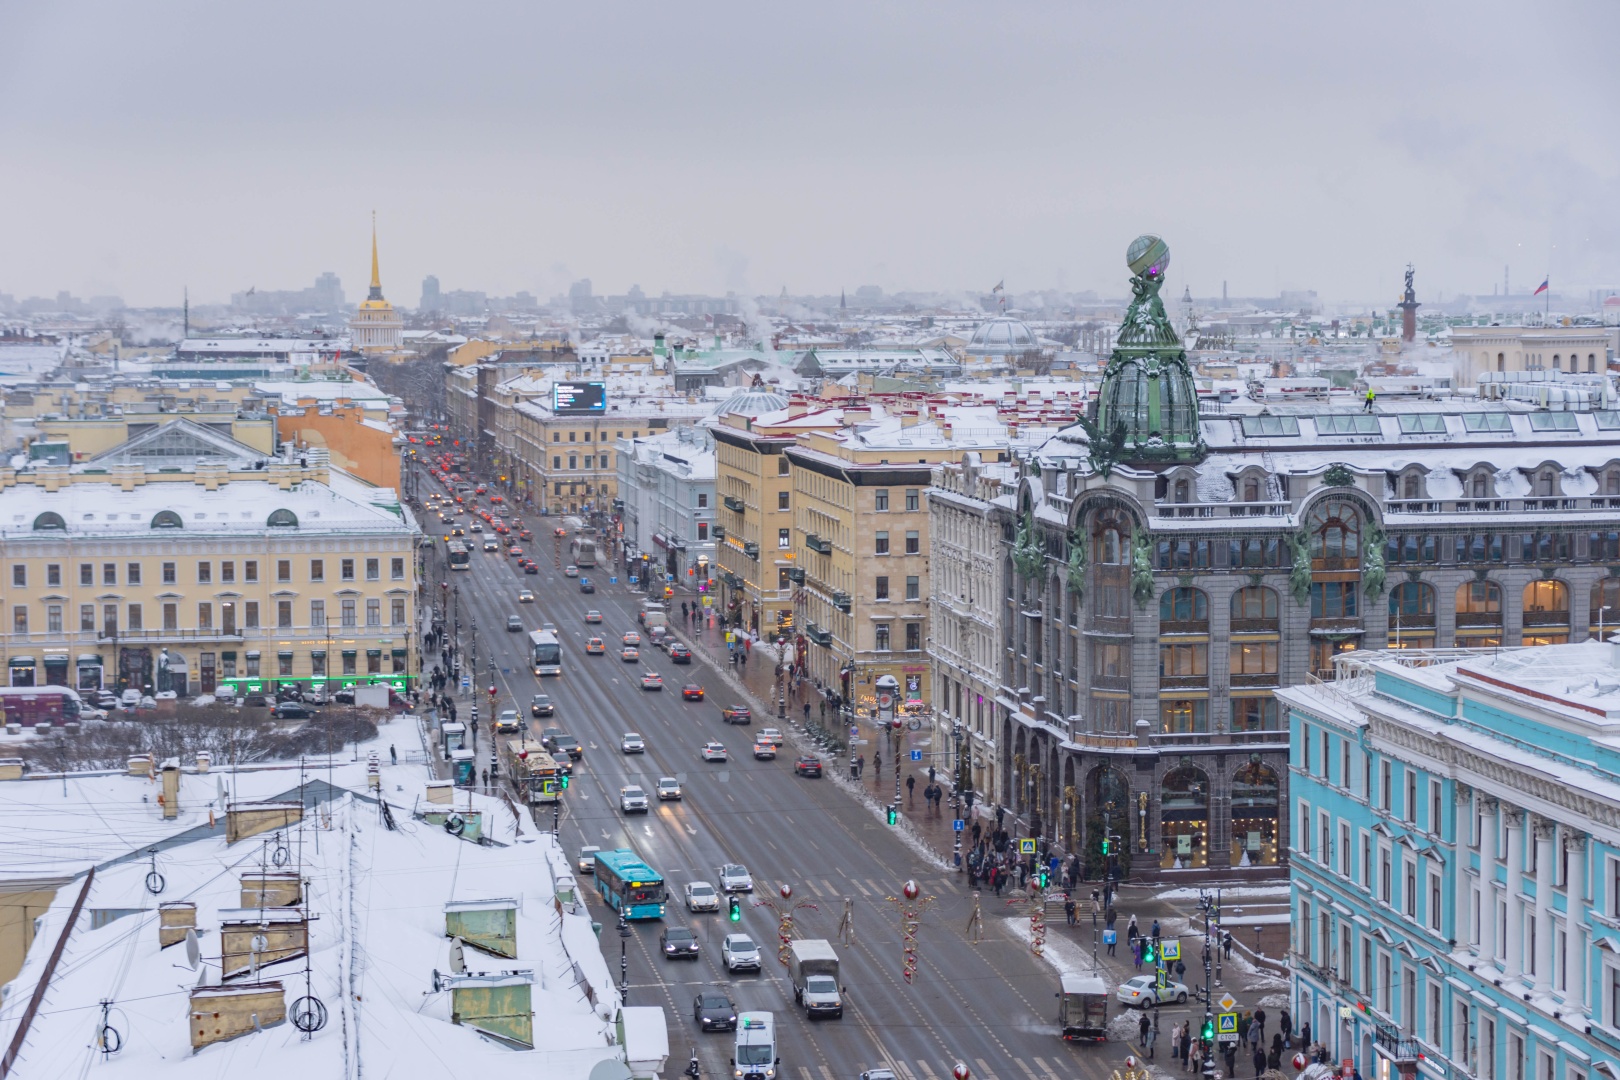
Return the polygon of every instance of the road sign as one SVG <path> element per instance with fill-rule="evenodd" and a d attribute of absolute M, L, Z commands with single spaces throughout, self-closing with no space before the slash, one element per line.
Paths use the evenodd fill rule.
<path fill-rule="evenodd" d="M 855 737 L 859 735 L 859 727 L 856 725 L 851 725 L 849 729 L 849 733 L 851 737 Z"/>
<path fill-rule="evenodd" d="M 630 575 L 628 578 L 628 582 L 633 585 L 639 583 L 639 578 L 635 575 Z"/>
<path fill-rule="evenodd" d="M 464 690 L 470 689 L 471 685 L 471 675 L 463 675 L 461 679 L 461 688 Z"/>
<path fill-rule="evenodd" d="M 1021 838 L 1019 841 L 1019 854 L 1033 855 L 1036 851 L 1036 840 L 1033 838 Z"/>
<path fill-rule="evenodd" d="M 609 581 L 610 584 L 617 584 L 619 579 L 615 576 L 610 576 Z"/>
<path fill-rule="evenodd" d="M 959 832 L 964 831 L 965 823 L 964 819 L 953 819 L 953 831 Z"/>
<path fill-rule="evenodd" d="M 1235 1009 L 1237 1001 L 1230 993 L 1226 993 L 1218 1000 L 1218 1004 L 1222 1010 L 1229 1012 Z"/>
<path fill-rule="evenodd" d="M 922 758 L 922 751 L 914 749 L 910 751 L 910 760 L 915 761 L 920 761 Z"/>
<path fill-rule="evenodd" d="M 1217 1015 L 1217 1034 L 1236 1036 L 1238 1028 L 1238 1016 L 1236 1012 L 1226 1011 Z"/>
<path fill-rule="evenodd" d="M 1181 952 L 1179 940 L 1172 940 L 1162 942 L 1162 956 L 1164 960 L 1170 962 L 1179 961 L 1181 958 Z"/>

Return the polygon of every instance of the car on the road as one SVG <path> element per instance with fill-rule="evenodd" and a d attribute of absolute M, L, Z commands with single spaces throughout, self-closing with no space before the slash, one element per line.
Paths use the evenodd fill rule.
<path fill-rule="evenodd" d="M 761 729 L 755 738 L 757 742 L 768 742 L 779 749 L 784 745 L 784 739 L 782 732 L 777 728 L 768 726 Z"/>
<path fill-rule="evenodd" d="M 795 762 L 795 774 L 802 777 L 821 777 L 823 773 L 822 761 L 816 756 L 804 755 L 797 758 Z"/>
<path fill-rule="evenodd" d="M 747 934 L 727 934 L 723 942 L 722 955 L 727 971 L 750 970 L 757 971 L 761 970 L 761 961 L 758 947 Z"/>
<path fill-rule="evenodd" d="M 663 930 L 659 938 L 662 953 L 666 959 L 699 959 L 699 943 L 695 934 L 689 928 L 678 926 L 670 926 Z"/>
<path fill-rule="evenodd" d="M 862 1071 L 859 1075 L 859 1080 L 898 1080 L 894 1072 L 887 1068 L 876 1068 Z"/>
<path fill-rule="evenodd" d="M 523 570 L 526 575 L 537 575 L 539 571 L 536 563 L 531 560 L 526 560 L 523 566 Z"/>
<path fill-rule="evenodd" d="M 573 771 L 573 760 L 566 752 L 558 751 L 550 754 L 560 773 L 568 775 L 572 775 Z"/>
<path fill-rule="evenodd" d="M 677 641 L 670 644 L 668 650 L 668 654 L 672 663 L 679 664 L 690 664 L 692 660 L 692 654 L 690 648 L 683 643 Z"/>
<path fill-rule="evenodd" d="M 531 530 L 524 528 L 519 531 L 519 539 L 526 541 L 531 541 L 533 537 Z"/>
<path fill-rule="evenodd" d="M 492 539 L 484 540 L 482 548 L 483 552 L 497 552 L 499 548 L 498 542 Z"/>
<path fill-rule="evenodd" d="M 595 845 L 585 845 L 580 849 L 576 865 L 579 872 L 594 874 L 594 855 L 601 849 Z"/>
<path fill-rule="evenodd" d="M 585 614 L 585 622 L 588 624 L 599 624 L 604 620 L 601 612 L 595 609 L 589 609 Z"/>
<path fill-rule="evenodd" d="M 472 521 L 468 527 L 469 531 L 473 533 L 484 533 L 484 527 L 482 523 L 478 521 Z"/>
<path fill-rule="evenodd" d="M 556 537 L 566 537 L 568 531 L 563 527 L 559 526 L 559 527 L 554 528 L 553 535 Z"/>
<path fill-rule="evenodd" d="M 621 751 L 625 754 L 640 754 L 645 753 L 645 744 L 641 734 L 633 732 L 625 732 L 621 739 Z"/>
<path fill-rule="evenodd" d="M 600 637 L 593 637 L 588 639 L 585 645 L 585 651 L 589 654 L 605 654 L 605 644 Z"/>
<path fill-rule="evenodd" d="M 681 800 L 683 795 L 680 782 L 674 777 L 660 777 L 656 785 L 656 793 L 659 801 L 676 800 Z"/>
<path fill-rule="evenodd" d="M 521 729 L 522 724 L 517 708 L 507 708 L 501 710 L 496 718 L 494 724 L 495 730 L 500 733 L 515 733 Z"/>
<path fill-rule="evenodd" d="M 1188 987 L 1183 983 L 1168 979 L 1163 986 L 1156 986 L 1156 975 L 1141 975 L 1130 978 L 1119 985 L 1116 991 L 1116 999 L 1121 1005 L 1145 1008 L 1168 1002 L 1185 1003 L 1188 998 Z"/>
<path fill-rule="evenodd" d="M 564 567 L 564 576 L 570 578 L 577 578 L 579 575 L 579 571 L 576 565 L 570 564 Z"/>
<path fill-rule="evenodd" d="M 525 555 L 523 549 L 519 546 L 514 545 L 508 548 L 507 553 L 508 556 L 514 558 L 521 558 Z"/>
<path fill-rule="evenodd" d="M 562 728 L 551 726 L 543 729 L 540 736 L 541 741 L 544 746 L 549 749 L 556 749 L 556 740 L 565 734 Z"/>
<path fill-rule="evenodd" d="M 508 632 L 522 632 L 524 628 L 521 617 L 516 615 L 512 615 L 508 617 L 506 628 Z"/>
<path fill-rule="evenodd" d="M 582 594 L 594 594 L 596 590 L 594 583 L 587 578 L 581 578 L 579 584 L 579 589 Z"/>
<path fill-rule="evenodd" d="M 704 701 L 704 688 L 698 684 L 685 684 L 682 689 L 682 696 L 684 701 Z"/>
<path fill-rule="evenodd" d="M 704 744 L 701 750 L 701 756 L 705 762 L 724 762 L 728 760 L 726 748 L 720 743 L 711 741 Z"/>
<path fill-rule="evenodd" d="M 695 881 L 687 884 L 684 888 L 685 903 L 689 911 L 718 911 L 720 906 L 720 897 L 712 884 L 706 881 Z"/>
<path fill-rule="evenodd" d="M 776 747 L 770 743 L 766 741 L 756 739 L 752 749 L 753 755 L 756 760 L 773 760 L 776 756 Z"/>
<path fill-rule="evenodd" d="M 719 887 L 723 893 L 742 892 L 753 892 L 754 888 L 753 882 L 750 874 L 745 866 L 741 864 L 725 864 L 718 869 Z"/>
<path fill-rule="evenodd" d="M 662 690 L 663 686 L 662 676 L 655 672 L 646 671 L 641 675 L 641 686 L 643 690 Z"/>
<path fill-rule="evenodd" d="M 716 1031 L 735 1031 L 737 1022 L 737 1013 L 735 1005 L 726 994 L 716 991 L 705 991 L 694 998 L 693 1013 L 695 1022 L 699 1023 L 701 1032 Z"/>
<path fill-rule="evenodd" d="M 634 785 L 628 785 L 621 788 L 619 798 L 621 811 L 627 814 L 637 812 L 644 813 L 648 812 L 649 806 L 647 797 L 643 789 Z"/>
<path fill-rule="evenodd" d="M 633 631 L 624 633 L 621 639 L 622 644 L 628 646 L 639 646 L 641 642 L 640 634 Z"/>
<path fill-rule="evenodd" d="M 561 751 L 567 753 L 570 758 L 576 761 L 582 759 L 583 747 L 579 740 L 571 735 L 563 734 L 556 737 L 551 748 L 555 751 Z"/>
<path fill-rule="evenodd" d="M 556 706 L 547 694 L 536 694 L 531 696 L 531 714 L 536 717 L 554 715 Z"/>
<path fill-rule="evenodd" d="M 519 590 L 518 599 L 519 603 L 533 603 L 535 598 L 533 591 L 526 587 Z"/>
<path fill-rule="evenodd" d="M 541 625 L 541 630 L 546 633 L 556 634 L 558 632 L 557 627 L 554 623 L 547 621 L 543 621 Z"/>
<path fill-rule="evenodd" d="M 301 703 L 289 701 L 276 705 L 273 711 L 274 717 L 279 720 L 296 719 L 311 719 L 315 714 L 313 710 Z"/>
<path fill-rule="evenodd" d="M 633 646 L 625 646 L 621 651 L 621 660 L 625 662 L 638 662 L 640 657 L 639 649 Z"/>
<path fill-rule="evenodd" d="M 734 704 L 721 709 L 722 720 L 728 724 L 741 724 L 746 725 L 751 723 L 751 712 L 748 707 L 738 704 Z"/>

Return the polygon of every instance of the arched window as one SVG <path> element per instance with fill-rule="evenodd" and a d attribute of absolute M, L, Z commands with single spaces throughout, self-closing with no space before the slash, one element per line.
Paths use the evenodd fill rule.
<path fill-rule="evenodd" d="M 1274 623 L 1278 618 L 1279 605 L 1277 591 L 1264 586 L 1249 586 L 1234 592 L 1231 602 L 1231 618 L 1235 623 L 1241 621 L 1269 621 Z"/>
<path fill-rule="evenodd" d="M 1105 617 L 1120 618 L 1130 616 L 1130 564 L 1131 560 L 1130 533 L 1128 526 L 1117 517 L 1105 516 L 1098 520 L 1095 527 L 1093 549 L 1096 553 L 1096 563 L 1093 571 L 1095 583 L 1095 614 Z"/>
<path fill-rule="evenodd" d="M 1421 478 L 1415 473 L 1407 473 L 1403 479 L 1403 500 L 1417 500 L 1421 498 Z"/>
<path fill-rule="evenodd" d="M 1318 571 L 1351 570 L 1359 569 L 1360 544 L 1359 539 L 1359 513 L 1354 505 L 1345 500 L 1329 499 L 1318 504 L 1310 516 L 1311 550 L 1313 569 Z"/>
<path fill-rule="evenodd" d="M 1587 367 L 1588 373 L 1596 373 L 1596 361 L 1595 354 L 1589 354 L 1588 358 Z"/>
<path fill-rule="evenodd" d="M 1523 593 L 1523 607 L 1527 617 L 1533 614 L 1562 614 L 1567 616 L 1569 609 L 1569 589 L 1564 583 L 1555 579 L 1542 579 L 1526 584 Z"/>
<path fill-rule="evenodd" d="M 1277 772 L 1258 760 L 1252 759 L 1233 773 L 1230 791 L 1231 823 L 1231 849 L 1230 864 L 1234 866 L 1265 865 L 1275 864 L 1278 860 L 1280 785 Z"/>
<path fill-rule="evenodd" d="M 1537 488 L 1537 495 L 1545 497 L 1555 496 L 1559 494 L 1557 473 L 1555 469 L 1545 468 L 1538 472 L 1536 480 Z"/>
<path fill-rule="evenodd" d="M 1174 501 L 1178 504 L 1184 504 L 1190 502 L 1190 483 L 1184 478 L 1176 480 L 1174 484 Z"/>
<path fill-rule="evenodd" d="M 1554 354 L 1552 361 L 1552 368 L 1556 371 L 1561 369 L 1561 358 L 1560 354 Z"/>
<path fill-rule="evenodd" d="M 1604 488 L 1605 494 L 1609 496 L 1620 496 L 1620 468 L 1611 468 L 1605 471 Z"/>
<path fill-rule="evenodd" d="M 183 528 L 183 520 L 179 514 L 171 510 L 163 510 L 154 515 L 149 526 L 154 529 L 176 529 Z"/>
<path fill-rule="evenodd" d="M 66 531 L 65 521 L 60 514 L 53 512 L 45 512 L 38 515 L 34 520 L 32 527 L 34 531 Z"/>
<path fill-rule="evenodd" d="M 1505 356 L 1503 353 L 1499 352 L 1496 359 L 1496 369 L 1499 373 L 1505 371 Z"/>
<path fill-rule="evenodd" d="M 1260 501 L 1260 487 L 1259 480 L 1254 477 L 1245 478 L 1243 501 L 1252 503 Z"/>
<path fill-rule="evenodd" d="M 1392 621 L 1421 617 L 1431 618 L 1435 615 L 1436 603 L 1435 591 L 1430 585 L 1420 582 L 1405 582 L 1392 589 L 1389 596 L 1389 611 Z"/>
<path fill-rule="evenodd" d="M 1477 499 L 1485 499 L 1490 497 L 1491 486 L 1489 474 L 1484 470 L 1476 470 L 1470 476 L 1471 497 Z"/>
<path fill-rule="evenodd" d="M 1166 624 L 1182 624 L 1201 623 L 1207 627 L 1208 617 L 1208 602 L 1206 594 L 1199 589 L 1188 587 L 1178 587 L 1167 591 L 1161 598 L 1160 607 L 1161 628 Z"/>
<path fill-rule="evenodd" d="M 1501 622 L 1501 593 L 1499 585 L 1489 581 L 1476 581 L 1465 583 L 1457 588 L 1455 599 L 1455 605 L 1458 615 L 1481 616 L 1494 616 L 1493 622 Z"/>
<path fill-rule="evenodd" d="M 291 511 L 284 508 L 273 511 L 267 519 L 267 526 L 273 528 L 296 528 L 299 524 L 297 516 Z"/>
<path fill-rule="evenodd" d="M 1620 578 L 1608 577 L 1595 584 L 1591 590 L 1590 621 L 1594 629 L 1602 625 L 1606 637 L 1610 628 L 1620 630 Z"/>
<path fill-rule="evenodd" d="M 1165 868 L 1190 868 L 1208 866 L 1208 843 L 1210 834 L 1208 818 L 1210 786 L 1207 774 L 1195 766 L 1187 765 L 1172 770 L 1164 776 L 1159 788 L 1162 831 L 1162 848 L 1161 865 Z"/>

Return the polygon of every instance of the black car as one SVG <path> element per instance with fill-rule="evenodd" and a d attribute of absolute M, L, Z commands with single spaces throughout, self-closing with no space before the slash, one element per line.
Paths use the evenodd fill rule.
<path fill-rule="evenodd" d="M 537 575 L 539 572 L 537 564 L 532 562 L 530 562 L 525 564 L 523 570 L 526 575 Z"/>
<path fill-rule="evenodd" d="M 581 579 L 580 584 L 580 593 L 593 594 L 596 590 L 595 585 L 588 579 Z"/>
<path fill-rule="evenodd" d="M 688 646 L 680 642 L 674 642 L 668 646 L 668 656 L 673 664 L 690 664 L 692 660 L 692 653 Z"/>
<path fill-rule="evenodd" d="M 737 1023 L 737 1015 L 734 1003 L 723 993 L 710 991 L 699 994 L 694 1000 L 694 1020 L 699 1023 L 701 1031 L 735 1031 Z"/>
<path fill-rule="evenodd" d="M 309 719 L 315 715 L 313 710 L 298 702 L 283 702 L 275 707 L 274 716 L 278 719 Z"/>
<path fill-rule="evenodd" d="M 536 717 L 553 715 L 555 711 L 555 705 L 548 695 L 542 694 L 534 694 L 531 699 L 531 714 Z"/>
<path fill-rule="evenodd" d="M 355 695 L 352 688 L 346 688 L 336 691 L 332 696 L 332 700 L 334 704 L 347 705 L 353 705 L 355 701 Z"/>
<path fill-rule="evenodd" d="M 570 735 L 563 734 L 556 737 L 553 741 L 553 749 L 565 753 L 574 760 L 582 759 L 583 748 L 578 739 Z"/>
<path fill-rule="evenodd" d="M 804 777 L 822 777 L 823 767 L 819 757 L 805 755 L 797 758 L 795 764 L 795 771 L 797 775 Z"/>
<path fill-rule="evenodd" d="M 694 933 L 689 928 L 675 926 L 664 929 L 659 938 L 661 949 L 666 959 L 688 959 L 697 960 L 699 956 L 699 943 Z"/>

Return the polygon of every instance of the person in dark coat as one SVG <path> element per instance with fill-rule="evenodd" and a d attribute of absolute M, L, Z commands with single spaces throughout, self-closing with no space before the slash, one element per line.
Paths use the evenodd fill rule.
<path fill-rule="evenodd" d="M 1267 1060 L 1265 1050 L 1258 1048 L 1253 1051 L 1252 1060 L 1254 1070 L 1255 1080 L 1259 1080 L 1261 1075 L 1265 1070 Z"/>
<path fill-rule="evenodd" d="M 1148 1046 L 1148 1036 L 1151 1029 L 1151 1022 L 1147 1014 L 1147 1010 L 1144 1009 L 1138 1023 L 1139 1038 L 1139 1042 L 1144 1052 Z"/>

